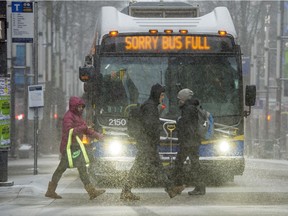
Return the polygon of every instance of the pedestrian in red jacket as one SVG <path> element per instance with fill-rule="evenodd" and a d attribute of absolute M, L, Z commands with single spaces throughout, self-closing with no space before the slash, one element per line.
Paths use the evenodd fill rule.
<path fill-rule="evenodd" d="M 72 140 L 71 144 L 71 149 L 76 150 L 81 149 L 76 139 L 77 135 L 81 140 L 84 134 L 85 135 L 91 138 L 95 138 L 99 140 L 103 140 L 104 136 L 103 135 L 88 127 L 82 116 L 83 111 L 85 107 L 85 104 L 82 98 L 72 96 L 69 101 L 69 110 L 65 114 L 63 119 L 62 130 L 62 135 L 60 147 L 61 159 L 59 164 L 52 176 L 52 179 L 49 183 L 47 191 L 45 196 L 56 199 L 61 199 L 62 197 L 58 195 L 55 191 L 58 183 L 62 175 L 68 167 L 69 162 L 68 161 L 66 149 L 67 146 L 69 133 L 70 129 L 73 129 Z M 87 172 L 86 165 L 85 161 L 82 162 L 80 161 L 77 166 L 80 178 L 83 183 L 85 188 L 89 195 L 90 199 L 93 199 L 105 192 L 105 190 L 96 190 L 91 183 Z"/>

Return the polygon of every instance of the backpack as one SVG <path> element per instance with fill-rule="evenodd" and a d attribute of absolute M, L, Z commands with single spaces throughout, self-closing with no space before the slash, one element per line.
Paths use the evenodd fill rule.
<path fill-rule="evenodd" d="M 131 108 L 128 116 L 127 127 L 127 131 L 129 136 L 135 138 L 139 138 L 140 134 L 141 136 L 142 126 L 142 113 L 140 104 L 137 104 L 137 106 Z"/>
<path fill-rule="evenodd" d="M 212 138 L 214 133 L 214 120 L 212 114 L 207 111 L 201 107 L 198 106 L 197 108 L 198 112 L 198 133 L 202 139 L 203 139 L 207 140 Z"/>

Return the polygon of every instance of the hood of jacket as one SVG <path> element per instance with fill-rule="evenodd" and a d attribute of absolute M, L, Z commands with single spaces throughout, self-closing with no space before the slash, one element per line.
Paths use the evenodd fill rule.
<path fill-rule="evenodd" d="M 149 99 L 154 101 L 156 104 L 160 104 L 159 100 L 160 98 L 161 93 L 164 92 L 165 92 L 165 90 L 164 86 L 163 86 L 158 83 L 154 85 L 151 88 Z"/>
<path fill-rule="evenodd" d="M 79 97 L 72 96 L 71 98 L 70 96 L 69 103 L 69 110 L 77 115 L 81 115 L 82 114 L 78 111 L 77 107 L 80 105 L 86 106 L 85 105 L 85 103 L 83 99 Z"/>

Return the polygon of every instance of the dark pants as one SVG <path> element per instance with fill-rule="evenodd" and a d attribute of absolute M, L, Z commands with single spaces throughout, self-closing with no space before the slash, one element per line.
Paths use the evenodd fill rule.
<path fill-rule="evenodd" d="M 167 189 L 171 188 L 173 185 L 172 181 L 170 180 L 165 172 L 158 153 L 157 151 L 152 153 L 150 152 L 138 150 L 134 163 L 132 167 L 129 172 L 127 180 L 124 186 L 124 190 L 129 191 L 134 187 L 138 186 L 142 186 L 141 185 L 142 182 L 144 186 L 147 182 L 154 184 L 159 184 L 163 185 Z"/>
<path fill-rule="evenodd" d="M 200 186 L 204 184 L 203 177 L 203 170 L 200 165 L 199 156 L 199 147 L 197 146 L 192 146 L 186 147 L 180 146 L 180 149 L 177 154 L 175 162 L 175 166 L 173 172 L 173 176 L 176 185 L 183 185 L 184 177 L 185 179 L 184 168 L 184 163 L 186 160 L 188 156 L 190 160 L 190 166 L 191 174 L 195 175 L 195 187 Z"/>
<path fill-rule="evenodd" d="M 68 166 L 68 161 L 66 153 L 64 153 L 61 157 L 61 158 L 60 162 L 58 166 L 54 172 L 52 176 L 52 182 L 58 184 L 59 181 L 63 174 L 66 170 Z M 81 180 L 84 185 L 85 186 L 89 184 L 90 182 L 88 173 L 86 167 L 85 163 L 84 162 L 82 166 L 82 163 L 81 165 L 77 167 L 79 174 Z"/>

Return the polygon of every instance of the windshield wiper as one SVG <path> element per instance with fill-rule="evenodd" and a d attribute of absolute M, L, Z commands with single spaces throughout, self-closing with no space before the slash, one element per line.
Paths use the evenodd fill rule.
<path fill-rule="evenodd" d="M 238 130 L 238 127 L 236 127 L 240 124 L 240 120 L 237 124 L 230 126 L 231 125 L 226 125 L 214 122 L 214 131 L 225 134 L 231 136 L 235 135 L 237 130 Z M 215 128 L 216 126 L 220 128 Z"/>

